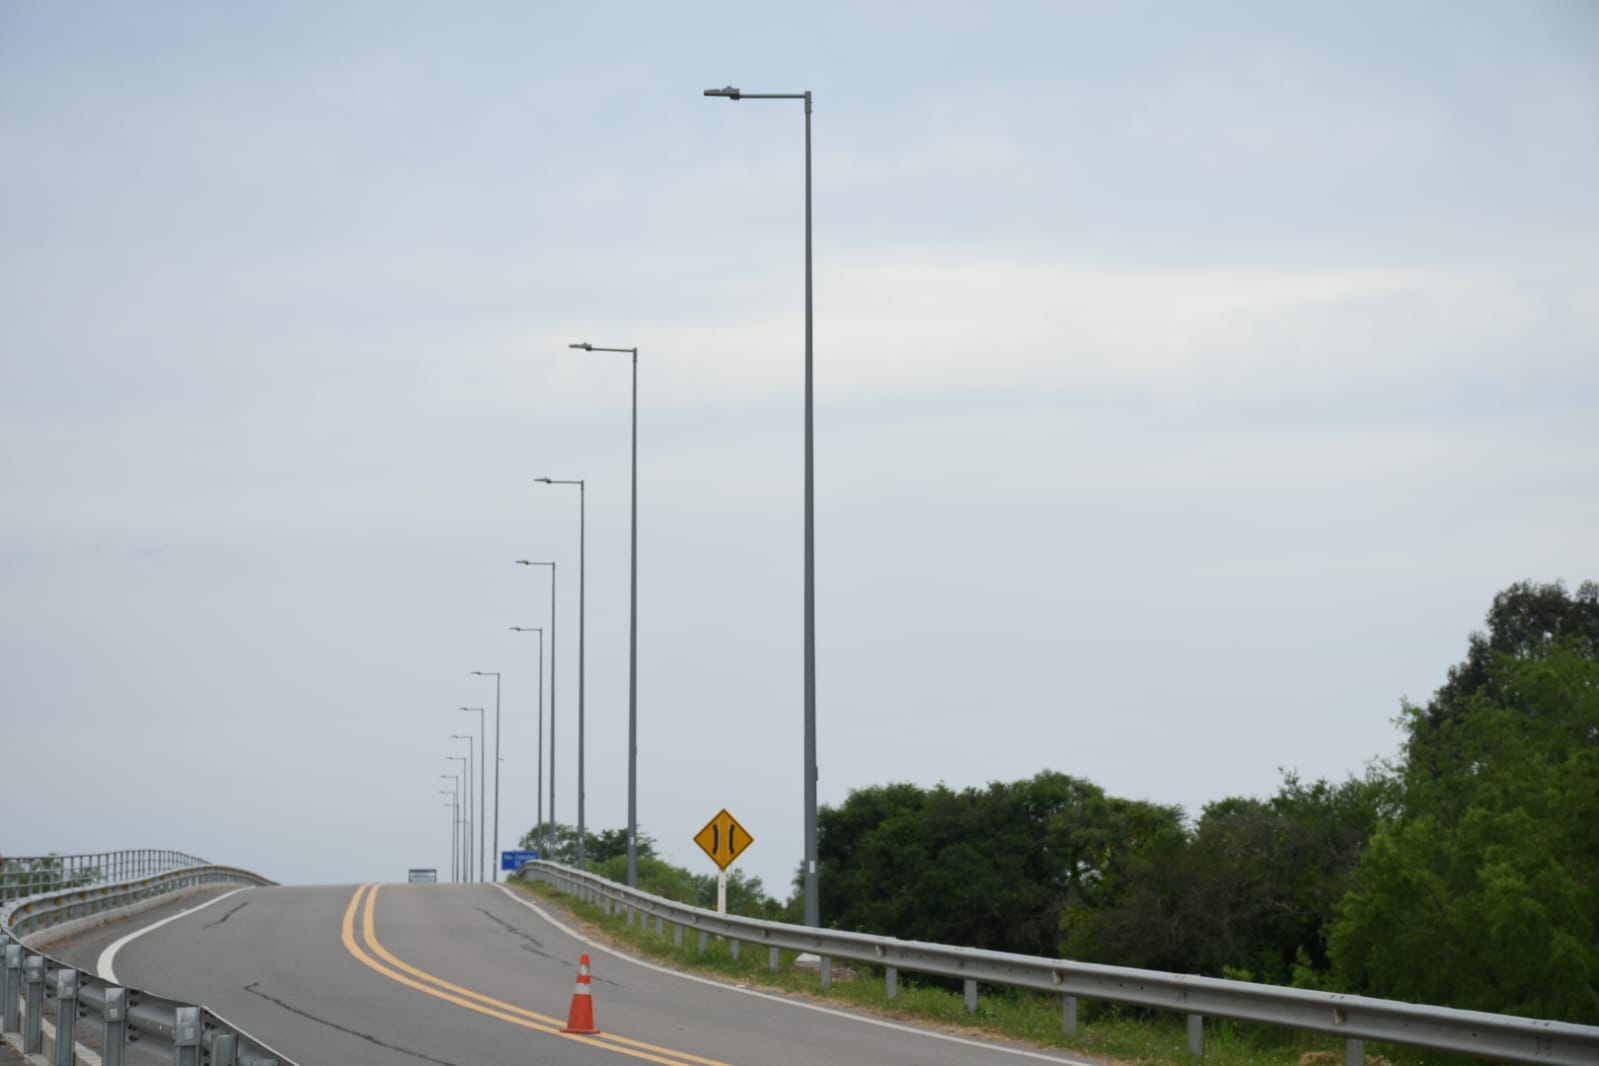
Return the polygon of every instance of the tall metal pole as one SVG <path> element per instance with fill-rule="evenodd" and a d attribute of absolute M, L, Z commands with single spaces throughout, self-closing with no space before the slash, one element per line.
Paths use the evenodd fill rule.
<path fill-rule="evenodd" d="M 479 742 L 477 748 L 477 757 L 479 761 L 479 771 L 477 777 L 479 795 L 475 823 L 478 835 L 476 855 L 477 861 L 477 879 L 480 883 L 485 880 L 486 806 L 486 710 L 481 707 L 461 707 L 460 710 L 467 712 L 476 711 L 480 716 Z"/>
<path fill-rule="evenodd" d="M 548 859 L 552 857 L 550 843 L 554 837 L 556 776 L 555 772 L 556 724 L 556 667 L 557 663 L 555 618 L 556 606 L 556 562 L 534 562 L 526 560 L 517 560 L 518 565 L 539 566 L 549 566 L 551 570 L 550 635 L 550 695 L 549 812 L 542 857 Z"/>
<path fill-rule="evenodd" d="M 542 825 L 543 798 L 542 794 L 544 707 L 544 630 L 539 628 L 539 698 L 538 721 L 539 734 L 537 755 L 539 764 L 538 781 L 540 791 L 538 798 L 539 821 Z M 547 858 L 541 847 L 540 859 Z M 540 839 L 544 835 L 540 830 Z"/>
<path fill-rule="evenodd" d="M 630 564 L 629 716 L 627 883 L 629 887 L 637 887 L 637 572 L 637 478 L 638 350 L 635 346 L 632 350 L 632 432 L 630 521 L 631 531 Z"/>
<path fill-rule="evenodd" d="M 457 806 L 452 793 L 445 790 L 440 790 L 441 794 L 452 796 L 451 800 L 443 805 L 452 810 L 452 838 L 451 842 L 452 864 L 450 876 L 453 882 L 455 875 L 455 857 L 457 825 Z"/>
<path fill-rule="evenodd" d="M 586 663 L 585 659 L 586 639 L 586 481 L 582 479 L 556 479 L 541 476 L 535 481 L 552 485 L 577 485 L 580 496 L 580 595 L 579 674 L 578 770 L 577 865 L 579 869 L 586 869 L 586 793 L 585 776 L 586 757 L 585 695 Z"/>
<path fill-rule="evenodd" d="M 493 831 L 493 849 L 490 859 L 490 872 L 491 880 L 498 880 L 499 861 L 499 811 L 500 789 L 500 737 L 501 715 L 500 707 L 501 685 L 501 675 L 496 671 L 496 695 L 495 718 L 496 722 L 495 739 L 495 752 L 496 758 L 494 780 L 495 785 Z"/>
<path fill-rule="evenodd" d="M 470 860 L 470 766 L 471 760 L 469 756 L 447 756 L 450 760 L 463 762 L 463 770 L 459 780 L 465 783 L 464 794 L 467 800 L 463 805 L 464 816 L 462 825 L 466 827 L 461 843 L 462 861 L 461 869 L 462 873 L 461 881 L 469 880 Z"/>
<path fill-rule="evenodd" d="M 451 847 L 452 857 L 451 878 L 452 882 L 456 881 L 459 875 L 460 853 L 460 839 L 459 802 L 460 780 L 456 775 L 439 775 L 443 778 L 453 780 L 453 791 L 440 790 L 441 794 L 450 795 L 452 799 L 452 840 Z"/>
<path fill-rule="evenodd" d="M 480 826 L 482 811 L 481 804 L 474 809 L 471 798 L 473 775 L 472 769 L 469 764 L 467 774 L 467 793 L 469 817 L 472 825 Z M 473 851 L 469 831 L 467 870 L 467 880 L 472 881 L 473 860 L 474 854 L 481 864 L 481 851 Z M 468 762 L 474 757 L 474 738 L 469 735 L 452 735 L 452 739 L 465 739 L 469 746 Z M 481 770 L 478 771 L 478 778 L 481 794 Z M 460 708 L 465 711 L 471 708 Z"/>
<path fill-rule="evenodd" d="M 494 676 L 496 685 L 495 717 L 496 727 L 494 738 L 495 742 L 494 807 L 492 841 L 493 847 L 489 855 L 490 860 L 489 869 L 491 880 L 498 882 L 500 845 L 499 831 L 500 771 L 500 738 L 501 716 L 500 700 L 501 690 L 501 673 L 492 671 L 471 671 L 476 676 Z"/>
<path fill-rule="evenodd" d="M 542 793 L 544 709 L 544 629 L 540 627 L 529 627 L 511 626 L 510 630 L 520 632 L 535 632 L 539 635 L 538 670 L 538 714 L 537 723 L 538 737 L 537 760 L 537 784 L 536 789 L 538 826 L 543 827 L 543 797 Z M 542 828 L 536 828 L 535 832 L 534 843 L 542 849 L 544 836 Z M 540 858 L 547 857 L 541 851 Z"/>
<path fill-rule="evenodd" d="M 628 858 L 627 883 L 631 888 L 637 885 L 637 561 L 637 478 L 638 348 L 615 348 L 595 346 L 586 341 L 568 347 L 587 351 L 626 353 L 631 355 L 632 367 L 630 547 L 630 610 L 628 775 Z"/>
<path fill-rule="evenodd" d="M 815 718 L 815 637 L 813 367 L 812 203 L 811 128 L 812 92 L 781 94 L 749 94 L 731 86 L 707 91 L 703 95 L 733 99 L 803 99 L 805 138 L 805 374 L 804 453 L 804 716 L 804 895 L 805 925 L 820 925 L 818 888 L 816 723 Z"/>
<path fill-rule="evenodd" d="M 815 666 L 814 474 L 812 230 L 811 128 L 812 99 L 810 91 L 804 93 L 805 125 L 805 330 L 806 338 L 805 367 L 805 606 L 804 610 L 805 642 L 805 859 L 805 917 L 807 926 L 819 926 L 817 810 L 818 769 L 817 764 Z"/>

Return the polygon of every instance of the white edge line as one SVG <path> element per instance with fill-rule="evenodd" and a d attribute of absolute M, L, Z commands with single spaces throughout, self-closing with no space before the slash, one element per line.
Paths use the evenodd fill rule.
<path fill-rule="evenodd" d="M 97 960 L 96 971 L 100 979 L 111 984 L 118 984 L 113 967 L 114 957 L 122 947 L 136 939 L 163 926 L 194 913 L 248 889 L 240 888 L 225 893 L 196 906 L 169 916 L 119 938 L 104 949 Z"/>
<path fill-rule="evenodd" d="M 582 943 L 587 943 L 593 950 L 656 972 L 790 1006 L 848 1019 L 899 1032 L 921 1036 L 971 1047 L 1054 1063 L 1069 1063 L 1073 1066 L 1097 1066 L 1091 1061 L 1067 1058 L 1019 1048 L 1003 1044 L 960 1037 L 923 1028 L 901 1024 L 863 1014 L 839 1010 L 783 996 L 779 996 L 657 965 L 587 939 L 527 898 L 497 882 L 495 887 L 548 922 Z"/>

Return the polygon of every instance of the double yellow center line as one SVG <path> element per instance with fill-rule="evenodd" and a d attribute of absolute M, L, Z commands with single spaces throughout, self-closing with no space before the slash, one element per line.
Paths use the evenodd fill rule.
<path fill-rule="evenodd" d="M 563 1038 L 584 1041 L 620 1054 L 669 1066 L 729 1066 L 722 1062 L 607 1033 L 583 1036 L 562 1033 L 563 1020 L 511 1004 L 454 984 L 403 961 L 384 948 L 375 935 L 375 901 L 380 887 L 376 883 L 357 888 L 346 910 L 342 926 L 342 940 L 347 951 L 364 965 L 395 982 L 461 1007 L 514 1025 Z"/>

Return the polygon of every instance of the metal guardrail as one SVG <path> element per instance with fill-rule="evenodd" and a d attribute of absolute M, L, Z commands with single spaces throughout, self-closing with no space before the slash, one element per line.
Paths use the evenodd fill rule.
<path fill-rule="evenodd" d="M 698 931 L 702 951 L 709 935 L 730 940 L 736 957 L 739 942 L 766 947 L 775 970 L 780 949 L 817 954 L 823 987 L 830 985 L 832 960 L 841 959 L 882 968 L 889 998 L 896 996 L 899 970 L 963 980 L 968 1011 L 976 1010 L 978 984 L 1014 987 L 1061 996 L 1064 1032 L 1075 1034 L 1078 997 L 1179 1012 L 1187 1015 L 1189 1050 L 1203 1054 L 1203 1018 L 1212 1016 L 1320 1033 L 1344 1039 L 1348 1066 L 1360 1066 L 1368 1040 L 1503 1061 L 1548 1066 L 1595 1066 L 1599 1061 L 1599 1027 L 1243 982 L 963 948 L 723 915 L 633 890 L 615 882 L 544 861 L 526 863 L 516 876 L 543 882 L 605 908 L 608 914 L 625 911 L 628 922 L 655 920 L 657 935 L 664 935 L 666 922 L 675 925 L 675 942 L 680 945 L 684 929 Z"/>
<path fill-rule="evenodd" d="M 182 853 L 142 851 L 50 859 L 95 859 L 86 863 L 62 863 L 51 870 L 62 874 L 57 881 L 79 881 L 17 899 L 0 908 L 0 942 L 4 943 L 3 965 L 0 969 L 0 1031 L 20 1036 L 24 1054 L 43 1054 L 46 1000 L 54 998 L 54 1064 L 73 1066 L 81 1019 L 90 1019 L 98 1033 L 102 1066 L 123 1066 L 128 1041 L 142 1038 L 171 1048 L 175 1066 L 200 1066 L 203 1055 L 210 1066 L 295 1066 L 290 1059 L 203 1006 L 177 1001 L 132 988 L 111 985 L 31 948 L 40 942 L 70 936 L 94 924 L 215 884 L 271 885 L 275 883 L 247 870 L 206 864 Z M 88 875 L 107 870 L 140 870 L 142 875 L 116 883 L 101 883 Z"/>

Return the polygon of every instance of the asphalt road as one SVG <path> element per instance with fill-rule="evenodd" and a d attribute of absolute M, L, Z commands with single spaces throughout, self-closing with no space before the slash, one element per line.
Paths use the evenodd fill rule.
<path fill-rule="evenodd" d="M 206 1005 L 305 1066 L 381 1064 L 615 1066 L 640 1061 L 680 1066 L 813 1066 L 817 1062 L 928 1066 L 1075 1061 L 1060 1055 L 951 1037 L 662 969 L 581 939 L 558 909 L 494 885 L 394 885 L 375 886 L 263 887 L 190 901 L 53 946 L 52 955 L 93 973 L 111 943 L 189 906 L 207 905 L 122 944 L 110 960 L 118 982 Z M 591 955 L 594 1014 L 600 1036 L 562 1035 L 576 983 L 579 957 Z"/>

